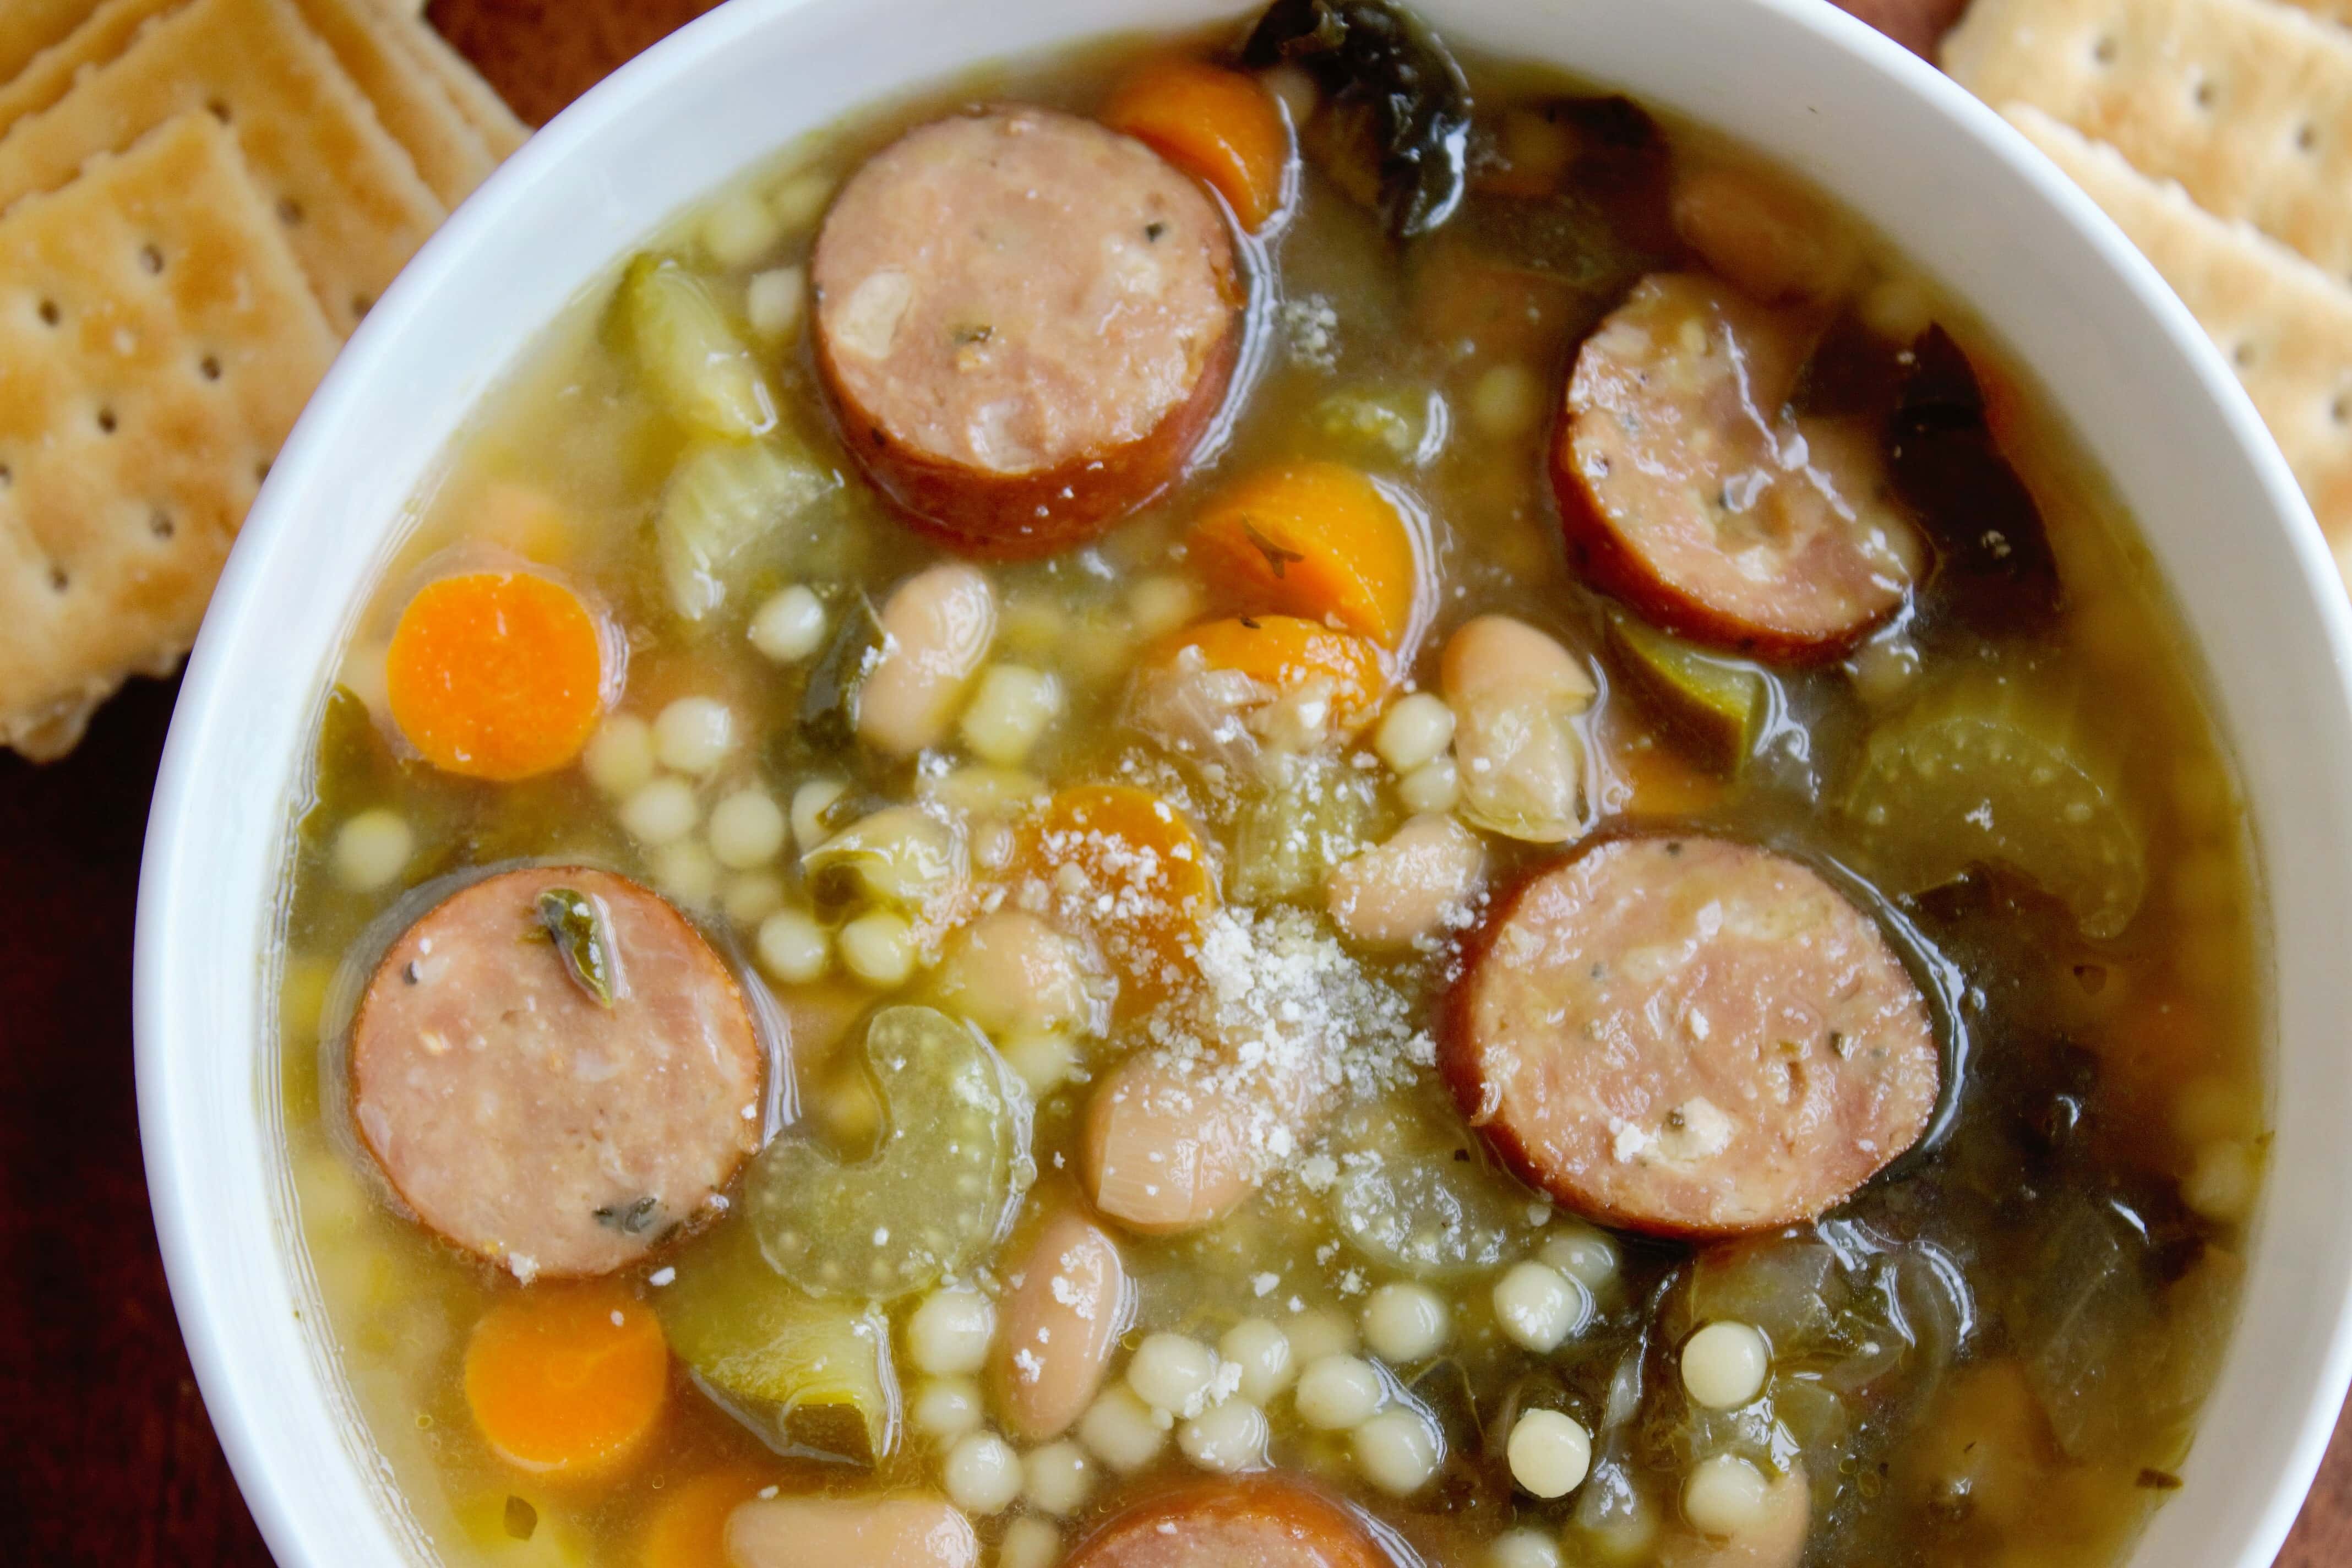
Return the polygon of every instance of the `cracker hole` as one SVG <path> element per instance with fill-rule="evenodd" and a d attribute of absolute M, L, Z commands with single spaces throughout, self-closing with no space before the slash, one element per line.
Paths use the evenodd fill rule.
<path fill-rule="evenodd" d="M 2199 108 L 2210 110 L 2217 101 L 2219 95 L 2217 86 L 2209 79 L 2200 79 L 2192 90 L 2192 100 Z"/>
<path fill-rule="evenodd" d="M 220 123 L 226 125 L 230 123 L 233 118 L 231 109 L 226 100 L 216 98 L 208 100 L 205 107 Z"/>
<path fill-rule="evenodd" d="M 2095 42 L 2092 51 L 2093 59 L 2102 65 L 2112 64 L 2117 56 L 2117 41 L 2111 36 L 2103 36 Z"/>
<path fill-rule="evenodd" d="M 2294 139 L 2297 149 L 2307 153 L 2315 151 L 2317 145 L 2318 136 L 2316 127 L 2308 121 L 2298 126 Z"/>
<path fill-rule="evenodd" d="M 7 465 L 0 463 L 0 489 L 5 489 L 13 486 L 13 469 Z"/>
<path fill-rule="evenodd" d="M 304 210 L 300 203 L 291 196 L 280 197 L 277 205 L 277 212 L 281 221 L 290 226 L 301 224 L 304 216 Z"/>
<path fill-rule="evenodd" d="M 2339 426 L 2352 425 L 2352 395 L 2339 394 L 2331 403 L 2329 412 L 2331 419 Z"/>
<path fill-rule="evenodd" d="M 2257 356 L 2254 345 L 2249 341 L 2241 341 L 2231 349 L 2231 357 L 2233 363 L 2242 369 L 2252 365 Z"/>
<path fill-rule="evenodd" d="M 375 300 L 372 296 L 362 293 L 354 295 L 352 300 L 352 309 L 356 317 L 364 318 L 372 310 Z"/>
<path fill-rule="evenodd" d="M 151 512 L 148 523 L 149 531 L 158 541 L 167 541 L 173 538 L 175 532 L 175 524 L 169 512 L 159 508 Z"/>
<path fill-rule="evenodd" d="M 271 470 L 271 462 L 268 458 L 256 462 L 254 472 L 257 483 L 266 482 Z"/>
<path fill-rule="evenodd" d="M 53 563 L 49 570 L 49 584 L 53 592 L 61 595 L 68 591 L 70 585 L 70 576 L 62 566 Z"/>
<path fill-rule="evenodd" d="M 206 354 L 198 362 L 198 369 L 200 376 L 207 382 L 218 382 L 224 374 L 222 364 L 217 356 Z"/>
<path fill-rule="evenodd" d="M 38 303 L 37 311 L 40 320 L 44 325 L 54 328 L 60 324 L 62 318 L 61 310 L 54 300 L 45 299 Z"/>
<path fill-rule="evenodd" d="M 164 270 L 164 258 L 159 247 L 152 244 L 142 247 L 140 254 L 141 265 L 149 275 L 159 275 Z"/>
<path fill-rule="evenodd" d="M 96 417 L 97 426 L 100 432 L 110 436 L 115 433 L 118 427 L 118 418 L 113 409 L 101 407 L 98 412 Z"/>

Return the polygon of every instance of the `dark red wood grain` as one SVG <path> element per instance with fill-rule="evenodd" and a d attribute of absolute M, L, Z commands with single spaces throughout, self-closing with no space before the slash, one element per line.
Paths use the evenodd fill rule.
<path fill-rule="evenodd" d="M 65 762 L 39 770 L 0 752 L 0 1563 L 138 1568 L 263 1568 L 269 1560 L 229 1477 L 192 1381 L 163 1281 L 143 1184 L 132 1094 L 129 992 L 133 904 L 141 837 L 174 686 L 138 680 L 100 715 L 83 746 Z M 710 0 L 435 0 L 429 15 L 530 120 L 544 121 L 612 68 L 709 5 Z M 2346 1424 L 2279 1568 L 2342 1568 L 2352 1562 L 2352 1423 Z M 1845 0 L 1849 8 L 1924 52 L 1964 0 Z"/>

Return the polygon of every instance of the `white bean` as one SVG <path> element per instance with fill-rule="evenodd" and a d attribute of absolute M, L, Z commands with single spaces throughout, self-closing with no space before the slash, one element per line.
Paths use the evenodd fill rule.
<path fill-rule="evenodd" d="M 726 704 L 709 697 L 692 696 L 677 699 L 662 709 L 653 724 L 656 756 L 662 765 L 682 773 L 699 775 L 710 772 L 730 752 L 736 741 L 734 714 Z"/>
<path fill-rule="evenodd" d="M 1104 1229 L 1074 1205 L 1049 1216 L 1005 1270 L 1012 1283 L 1001 1301 L 1003 1329 L 993 1363 L 995 1389 L 1009 1426 L 1023 1438 L 1037 1442 L 1062 1435 L 1095 1403 L 1120 1331 L 1128 1279 L 1117 1244 Z M 1115 1435 L 1099 1445 L 1082 1429 L 1080 1439 L 1115 1468 L 1125 1468 Z M 1117 1407 L 1103 1417 L 1107 1431 L 1116 1431 Z"/>
<path fill-rule="evenodd" d="M 1394 1364 L 1418 1362 L 1434 1354 L 1446 1342 L 1450 1329 L 1450 1310 L 1444 1298 L 1423 1285 L 1400 1281 L 1382 1285 L 1370 1295 L 1361 1315 L 1364 1339 L 1376 1354 Z"/>
<path fill-rule="evenodd" d="M 992 1035 L 1086 1026 L 1092 1008 L 1076 947 L 1045 921 L 1022 910 L 1006 909 L 983 916 L 956 934 L 941 964 L 938 980 L 946 1005 Z"/>
<path fill-rule="evenodd" d="M 1326 900 L 1332 919 L 1345 935 L 1368 948 L 1402 948 L 1468 922 L 1470 908 L 1484 879 L 1485 848 L 1478 837 L 1448 815 L 1420 815 L 1409 820 L 1383 843 L 1360 852 L 1330 872 Z"/>
<path fill-rule="evenodd" d="M 987 575 L 966 563 L 947 563 L 928 569 L 898 586 L 885 605 L 881 616 L 882 651 L 859 692 L 857 727 L 861 738 L 891 755 L 911 755 L 938 742 L 946 733 L 963 692 L 985 658 L 996 628 L 996 598 Z"/>
<path fill-rule="evenodd" d="M 1507 616 L 1487 614 L 1466 623 L 1451 636 L 1441 658 L 1441 689 L 1458 719 L 1454 745 L 1465 815 L 1476 826 L 1533 843 L 1563 843 L 1581 827 L 1582 746 L 1571 721 L 1589 706 L 1597 689 L 1586 667 L 1558 642 L 1533 627 Z"/>
<path fill-rule="evenodd" d="M 936 1374 L 977 1373 L 985 1363 L 998 1318 L 994 1304 L 978 1291 L 963 1289 L 940 1289 L 927 1296 L 909 1318 L 906 1332 L 909 1358 L 919 1371 Z"/>

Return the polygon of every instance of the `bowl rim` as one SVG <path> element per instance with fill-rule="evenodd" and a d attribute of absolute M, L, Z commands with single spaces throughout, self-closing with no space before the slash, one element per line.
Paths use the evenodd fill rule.
<path fill-rule="evenodd" d="M 238 661 L 255 657 L 238 634 L 269 614 L 264 591 L 269 561 L 304 524 L 300 497 L 331 483 L 337 448 L 354 439 L 354 416 L 394 344 L 429 316 L 436 294 L 461 285 L 472 258 L 523 193 L 553 175 L 615 124 L 688 84 L 698 70 L 759 33 L 824 6 L 830 0 L 732 0 L 690 23 L 607 77 L 530 140 L 434 236 L 362 323 L 289 436 L 225 567 L 186 670 L 153 795 L 138 901 L 133 1002 L 137 1086 L 143 1152 L 161 1251 L 188 1355 L 219 1439 L 269 1548 L 287 1563 L 324 1563 L 362 1526 L 320 1502 L 294 1498 L 275 1479 L 287 1458 L 260 1393 L 271 1376 L 305 1376 L 258 1357 L 230 1303 L 233 1263 L 205 1245 L 218 1218 L 208 1205 L 208 1172 L 189 1162 L 194 1112 L 182 1081 L 185 1065 L 212 1044 L 192 1023 L 194 984 L 173 963 L 174 929 L 203 918 L 206 897 L 180 873 L 183 847 L 207 831 L 206 803 L 223 788 L 223 752 Z M 2006 181 L 2053 216 L 2096 262 L 2194 384 L 2204 417 L 2214 418 L 2251 468 L 2269 517 L 2282 523 L 2304 594 L 2287 614 L 2315 616 L 2338 705 L 2352 721 L 2352 621 L 2329 551 L 2284 461 L 2222 356 L 2151 266 L 2097 207 L 1999 116 L 1925 61 L 1843 11 L 1815 0 L 1738 0 L 1738 5 L 1877 75 L 1992 159 Z M 2288 1533 L 2323 1456 L 2352 1373 L 2352 1277 L 2316 1281 L 2336 1304 L 2335 1326 L 2285 1456 L 2236 1559 L 2241 1568 L 2265 1568 Z M 2256 844 L 2263 867 L 2280 848 Z M 1245 3 L 1216 7 L 1238 16 Z"/>

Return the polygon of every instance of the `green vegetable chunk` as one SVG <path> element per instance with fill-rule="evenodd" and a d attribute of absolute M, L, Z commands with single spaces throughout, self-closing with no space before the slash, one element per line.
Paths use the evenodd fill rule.
<path fill-rule="evenodd" d="M 626 272 L 616 302 L 620 331 L 656 401 L 684 424 L 710 435 L 742 439 L 764 434 L 777 424 L 776 401 L 753 355 L 736 334 L 707 283 L 677 260 L 646 254 L 635 258 Z"/>
<path fill-rule="evenodd" d="M 832 495 L 841 486 L 838 477 L 806 455 L 772 438 L 754 442 L 708 440 L 692 447 L 670 479 L 656 526 L 657 554 L 673 610 L 685 620 L 700 621 L 725 603 L 732 574 L 750 548 Z"/>
<path fill-rule="evenodd" d="M 1326 1195 L 1331 1218 L 1344 1238 L 1370 1258 L 1428 1281 L 1458 1279 L 1493 1268 L 1523 1251 L 1549 1203 L 1492 1167 L 1480 1141 L 1454 1114 L 1401 1096 L 1352 1106 L 1335 1125 L 1328 1146 L 1339 1163 L 1339 1176 Z"/>
<path fill-rule="evenodd" d="M 1358 853 L 1370 841 L 1375 804 L 1371 786 L 1363 774 L 1324 758 L 1287 758 L 1266 791 L 1249 796 L 1237 816 L 1228 890 L 1236 902 L 1253 905 L 1287 900 L 1318 899 L 1331 869 Z"/>
<path fill-rule="evenodd" d="M 1844 805 L 1878 869 L 1907 891 L 1940 886 L 1979 862 L 2008 863 L 2067 906 L 2086 935 L 2104 940 L 2122 933 L 2141 904 L 2147 886 L 2145 832 L 2137 813 L 2123 792 L 2120 771 L 2082 736 L 2075 705 L 2029 689 L 2019 676 L 1969 677 L 1922 699 L 1874 733 Z"/>
<path fill-rule="evenodd" d="M 994 1051 L 975 1029 L 929 1007 L 907 1005 L 883 1009 L 868 1024 L 864 1048 L 883 1104 L 883 1129 L 877 1150 L 862 1161 L 846 1163 L 806 1138 L 781 1138 L 757 1155 L 747 1182 L 750 1217 L 767 1261 L 783 1277 L 816 1296 L 887 1300 L 918 1290 L 975 1262 L 996 1235 L 1012 1199 L 1029 1181 L 1024 1104 Z"/>
<path fill-rule="evenodd" d="M 729 1223 L 695 1243 L 676 1261 L 676 1280 L 655 1297 L 669 1343 L 699 1377 L 782 1448 L 870 1465 L 888 1455 L 895 1439 L 900 1399 L 890 1360 L 888 1322 L 879 1310 L 866 1303 L 819 1300 L 769 1267 L 750 1227 Z"/>
<path fill-rule="evenodd" d="M 609 931 L 596 902 L 570 888 L 551 888 L 541 893 L 535 904 L 539 928 L 552 943 L 568 976 L 597 1005 L 609 1009 L 614 1002 L 615 964 Z"/>
<path fill-rule="evenodd" d="M 1693 760 L 1721 776 L 1737 778 L 1752 754 L 1769 711 L 1769 686 L 1763 672 L 1740 661 L 1705 652 L 1620 612 L 1611 616 L 1611 641 L 1619 668 Z"/>

